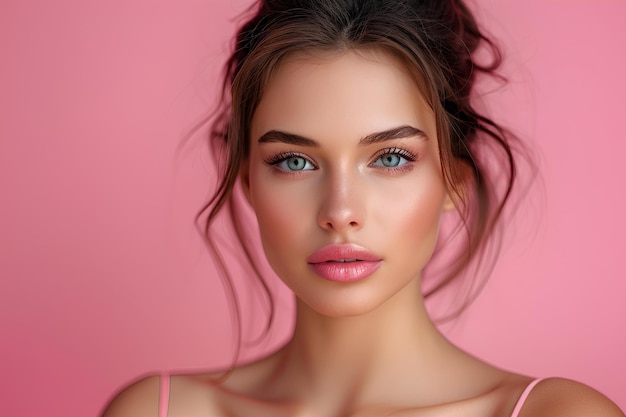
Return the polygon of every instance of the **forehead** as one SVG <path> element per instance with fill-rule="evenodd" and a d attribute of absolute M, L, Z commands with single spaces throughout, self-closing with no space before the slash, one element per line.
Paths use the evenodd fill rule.
<path fill-rule="evenodd" d="M 278 129 L 311 137 L 343 136 L 356 137 L 405 124 L 413 125 L 423 130 L 432 138 L 436 137 L 434 114 L 421 92 L 415 77 L 400 60 L 387 53 L 373 50 L 363 51 L 348 50 L 340 52 L 320 52 L 292 55 L 282 62 L 270 78 L 252 119 L 251 135 L 253 139 L 272 129 Z"/>

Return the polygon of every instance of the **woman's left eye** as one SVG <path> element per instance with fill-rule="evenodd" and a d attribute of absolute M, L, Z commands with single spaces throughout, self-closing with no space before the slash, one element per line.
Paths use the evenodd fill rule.
<path fill-rule="evenodd" d="M 415 157 L 409 153 L 405 151 L 397 149 L 397 150 L 388 151 L 378 156 L 374 162 L 370 165 L 374 166 L 386 168 L 396 168 L 402 166 L 411 161 L 415 161 Z"/>

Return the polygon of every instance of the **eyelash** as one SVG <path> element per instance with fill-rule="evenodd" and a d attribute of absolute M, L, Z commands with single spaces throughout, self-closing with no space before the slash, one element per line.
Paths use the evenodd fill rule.
<path fill-rule="evenodd" d="M 401 165 L 394 167 L 384 167 L 385 170 L 392 172 L 403 172 L 412 169 L 412 165 L 409 164 L 409 162 L 415 162 L 419 157 L 403 148 L 392 147 L 383 149 L 376 153 L 374 157 L 374 161 L 371 165 L 379 160 L 382 156 L 389 155 L 397 155 L 405 159 L 407 162 Z"/>
<path fill-rule="evenodd" d="M 317 169 L 317 165 L 306 156 L 303 154 L 295 152 L 282 152 L 271 156 L 263 161 L 266 164 L 275 167 L 280 163 L 290 158 L 298 157 L 303 159 L 307 161 Z"/>
<path fill-rule="evenodd" d="M 383 167 L 383 169 L 392 172 L 400 172 L 412 169 L 412 166 L 407 163 L 414 162 L 419 158 L 416 155 L 403 148 L 392 147 L 390 148 L 386 148 L 379 151 L 374 155 L 373 161 L 367 166 L 371 166 L 383 156 L 391 154 L 393 155 L 397 155 L 405 159 L 408 162 L 396 167 Z M 302 153 L 292 152 L 280 152 L 269 157 L 264 160 L 264 163 L 277 169 L 282 173 L 289 174 L 296 174 L 300 171 L 286 171 L 276 168 L 278 164 L 290 158 L 296 157 L 305 159 L 307 161 L 316 169 L 319 167 L 309 158 Z"/>

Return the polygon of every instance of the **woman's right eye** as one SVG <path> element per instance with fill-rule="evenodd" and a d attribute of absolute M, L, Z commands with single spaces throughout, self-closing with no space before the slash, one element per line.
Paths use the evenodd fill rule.
<path fill-rule="evenodd" d="M 296 155 L 292 155 L 290 156 L 286 156 L 271 163 L 271 165 L 275 166 L 279 169 L 286 172 L 293 172 L 310 170 L 314 170 L 315 166 L 307 159 L 304 157 Z"/>

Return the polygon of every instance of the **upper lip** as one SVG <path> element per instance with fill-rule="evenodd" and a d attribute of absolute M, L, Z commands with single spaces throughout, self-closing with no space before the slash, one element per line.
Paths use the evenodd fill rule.
<path fill-rule="evenodd" d="M 321 248 L 307 258 L 307 262 L 311 264 L 338 261 L 352 261 L 356 260 L 363 261 L 380 261 L 381 257 L 365 248 L 355 244 L 331 244 Z"/>

